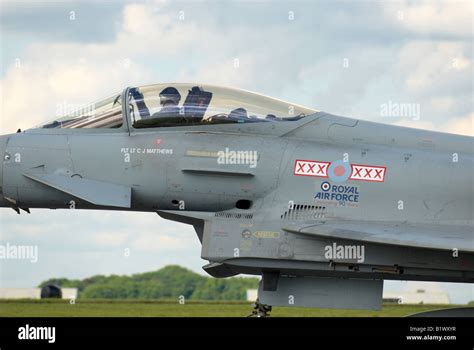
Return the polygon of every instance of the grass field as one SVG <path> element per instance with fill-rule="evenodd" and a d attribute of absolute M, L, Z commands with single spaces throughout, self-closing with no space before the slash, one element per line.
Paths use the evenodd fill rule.
<path fill-rule="evenodd" d="M 251 302 L 219 302 L 189 301 L 183 305 L 173 301 L 141 301 L 119 300 L 79 300 L 71 305 L 68 300 L 0 300 L 0 316 L 5 317 L 123 317 L 246 317 L 251 311 Z M 274 307 L 271 313 L 271 317 L 401 317 L 424 311 L 454 307 L 456 305 L 384 305 L 381 311 L 348 310 L 314 309 L 282 307 Z"/>

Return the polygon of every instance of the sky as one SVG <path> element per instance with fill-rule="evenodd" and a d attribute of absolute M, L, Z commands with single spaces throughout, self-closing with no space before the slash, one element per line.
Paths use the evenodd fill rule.
<path fill-rule="evenodd" d="M 131 86 L 162 82 L 197 82 L 242 88 L 335 114 L 400 125 L 474 136 L 473 81 L 473 1 L 207 1 L 32 1 L 0 0 L 0 80 L 1 134 L 29 128 L 56 118 L 61 107 L 91 102 Z M 50 277 L 82 278 L 96 274 L 127 274 L 154 270 L 169 264 L 179 264 L 200 273 L 206 262 L 200 259 L 200 245 L 192 227 L 160 219 L 157 214 L 89 211 L 33 210 L 31 215 L 18 215 L 12 210 L 2 209 L 0 213 L 1 242 L 38 245 L 38 262 L 7 260 L 0 261 L 0 285 L 7 287 L 31 287 Z M 443 283 L 387 282 L 385 288 L 391 291 L 429 287 L 433 290 L 447 291 L 452 301 L 460 303 L 474 300 L 474 288 L 468 285 Z M 386 114 L 387 106 L 413 106 L 409 115 Z"/>

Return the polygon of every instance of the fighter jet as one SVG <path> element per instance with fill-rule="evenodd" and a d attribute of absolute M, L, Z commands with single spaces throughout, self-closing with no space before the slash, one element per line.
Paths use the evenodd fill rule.
<path fill-rule="evenodd" d="M 202 245 L 201 257 L 209 263 L 202 268 L 213 277 L 221 278 L 242 274 L 261 275 L 255 314 L 266 316 L 272 306 L 371 309 L 381 309 L 383 280 L 474 282 L 473 177 L 473 137 L 414 129 L 337 116 L 243 90 L 207 85 L 181 83 L 128 87 L 123 91 L 42 125 L 0 137 L 0 151 L 3 156 L 0 182 L 1 206 L 27 212 L 32 208 L 112 210 L 154 212 L 163 218 L 192 225 Z"/>

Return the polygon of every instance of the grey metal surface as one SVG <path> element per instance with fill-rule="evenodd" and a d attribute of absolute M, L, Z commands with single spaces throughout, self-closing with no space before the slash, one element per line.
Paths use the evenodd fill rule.
<path fill-rule="evenodd" d="M 79 177 L 69 177 L 61 175 L 47 174 L 30 174 L 24 173 L 23 175 L 28 178 L 61 191 L 75 197 L 99 206 L 108 206 L 126 208 L 130 208 L 131 194 L 131 188 L 121 185 L 87 179 Z"/>
<path fill-rule="evenodd" d="M 367 309 L 378 310 L 381 308 L 383 288 L 383 281 L 379 280 L 354 280 L 338 278 L 294 277 L 285 277 L 281 276 L 278 283 L 278 287 L 276 291 L 265 291 L 261 284 L 259 288 L 259 299 L 261 303 L 274 306 L 307 307 L 345 309 Z"/>
<path fill-rule="evenodd" d="M 453 225 L 417 224 L 413 224 L 394 222 L 340 221 L 328 221 L 308 225 L 304 224 L 301 226 L 289 226 L 284 228 L 285 230 L 337 239 L 346 239 L 366 242 L 432 249 L 452 250 L 455 249 L 466 252 L 474 252 L 474 235 L 473 228 L 469 226 Z"/>

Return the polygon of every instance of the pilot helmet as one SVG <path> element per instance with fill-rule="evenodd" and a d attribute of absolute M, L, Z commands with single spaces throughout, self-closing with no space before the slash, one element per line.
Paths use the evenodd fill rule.
<path fill-rule="evenodd" d="M 177 106 L 181 98 L 181 96 L 176 88 L 172 87 L 167 87 L 161 91 L 159 95 L 160 97 L 160 103 L 161 105 L 165 105 L 170 103 Z"/>

